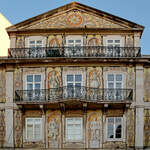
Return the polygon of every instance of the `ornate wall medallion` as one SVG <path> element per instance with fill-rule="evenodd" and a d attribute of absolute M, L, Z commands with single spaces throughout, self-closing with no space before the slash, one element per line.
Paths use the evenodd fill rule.
<path fill-rule="evenodd" d="M 79 14 L 75 13 L 70 15 L 69 15 L 67 19 L 67 24 L 73 26 L 77 26 L 81 25 L 82 21 L 82 18 Z"/>

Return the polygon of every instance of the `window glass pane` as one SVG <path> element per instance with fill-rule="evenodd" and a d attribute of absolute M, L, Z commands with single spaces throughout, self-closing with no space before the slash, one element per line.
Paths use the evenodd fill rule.
<path fill-rule="evenodd" d="M 73 81 L 73 75 L 67 75 L 67 81 Z"/>
<path fill-rule="evenodd" d="M 73 119 L 71 118 L 67 118 L 67 123 L 71 122 L 72 124 Z"/>
<path fill-rule="evenodd" d="M 115 120 L 116 123 L 121 123 L 122 119 L 120 117 L 116 117 Z"/>
<path fill-rule="evenodd" d="M 117 74 L 116 77 L 116 81 L 122 81 L 122 75 L 121 74 Z"/>
<path fill-rule="evenodd" d="M 35 41 L 29 41 L 29 44 L 35 44 Z"/>
<path fill-rule="evenodd" d="M 67 83 L 67 87 L 73 87 L 73 83 Z"/>
<path fill-rule="evenodd" d="M 113 40 L 109 40 L 106 42 L 110 43 L 113 43 Z"/>
<path fill-rule="evenodd" d="M 37 120 L 36 118 L 34 122 L 37 124 L 41 124 L 41 119 L 39 117 Z"/>
<path fill-rule="evenodd" d="M 108 123 L 114 123 L 114 118 L 112 117 L 110 118 L 108 118 Z"/>
<path fill-rule="evenodd" d="M 34 132 L 35 139 L 40 139 L 41 135 L 41 125 L 39 124 L 35 124 L 34 129 L 35 127 L 35 134 Z"/>
<path fill-rule="evenodd" d="M 33 82 L 33 75 L 27 75 L 27 82 Z"/>
<path fill-rule="evenodd" d="M 35 84 L 35 89 L 40 89 L 40 84 Z"/>
<path fill-rule="evenodd" d="M 27 124 L 27 139 L 33 139 L 33 125 L 31 124 Z"/>
<path fill-rule="evenodd" d="M 74 40 L 68 40 L 68 43 L 74 43 Z"/>
<path fill-rule="evenodd" d="M 80 87 L 81 89 L 81 83 L 75 83 L 75 87 Z"/>
<path fill-rule="evenodd" d="M 42 44 L 42 42 L 43 41 L 39 40 L 38 39 L 37 44 Z"/>
<path fill-rule="evenodd" d="M 114 133 L 113 128 L 113 124 L 108 124 L 107 137 L 110 138 L 114 138 L 114 134 L 113 136 Z"/>
<path fill-rule="evenodd" d="M 115 135 L 116 133 L 115 137 L 117 138 L 121 138 L 121 134 L 122 126 L 120 125 L 116 125 L 116 128 Z"/>
<path fill-rule="evenodd" d="M 33 119 L 29 119 L 28 117 L 27 122 L 27 124 L 33 124 Z"/>
<path fill-rule="evenodd" d="M 27 90 L 32 90 L 33 88 L 33 84 L 27 84 Z"/>
<path fill-rule="evenodd" d="M 115 40 L 115 43 L 120 43 L 120 40 Z"/>
<path fill-rule="evenodd" d="M 114 88 L 114 83 L 108 83 L 108 88 Z"/>
<path fill-rule="evenodd" d="M 41 75 L 35 75 L 35 82 L 41 82 Z"/>
<path fill-rule="evenodd" d="M 113 74 L 109 74 L 108 77 L 108 81 L 114 81 L 114 75 Z"/>
<path fill-rule="evenodd" d="M 117 88 L 121 89 L 122 87 L 122 83 L 116 83 L 116 88 Z"/>
<path fill-rule="evenodd" d="M 76 40 L 76 43 L 81 43 L 81 40 Z"/>
<path fill-rule="evenodd" d="M 82 75 L 75 75 L 75 81 L 82 81 Z"/>

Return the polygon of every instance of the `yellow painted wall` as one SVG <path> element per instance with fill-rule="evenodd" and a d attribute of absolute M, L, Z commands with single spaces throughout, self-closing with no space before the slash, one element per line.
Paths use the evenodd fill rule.
<path fill-rule="evenodd" d="M 7 56 L 8 54 L 8 49 L 10 46 L 10 42 L 9 37 L 6 31 L 6 28 L 12 25 L 11 24 L 0 12 L 0 56 Z"/>

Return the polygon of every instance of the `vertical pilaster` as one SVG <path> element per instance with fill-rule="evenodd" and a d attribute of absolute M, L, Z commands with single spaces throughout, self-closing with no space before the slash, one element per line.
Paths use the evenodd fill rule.
<path fill-rule="evenodd" d="M 7 72 L 6 73 L 6 101 L 5 114 L 6 130 L 6 134 L 5 141 L 6 141 L 5 143 L 6 147 L 14 147 L 13 130 L 13 71 L 9 71 Z"/>
<path fill-rule="evenodd" d="M 46 129 L 45 131 L 46 127 L 46 116 L 44 112 L 42 115 L 42 131 L 44 131 L 42 136 L 43 136 L 42 140 L 43 138 L 43 142 L 45 145 L 45 149 L 46 147 Z"/>
<path fill-rule="evenodd" d="M 134 47 L 140 47 L 140 33 L 134 33 Z"/>
<path fill-rule="evenodd" d="M 15 48 L 16 46 L 16 36 L 11 36 L 10 39 L 10 48 Z"/>
<path fill-rule="evenodd" d="M 144 89 L 143 80 L 143 66 L 136 66 L 136 125 L 135 123 L 136 127 L 135 140 L 135 147 L 139 148 L 143 148 L 143 138 L 144 122 L 144 107 L 143 102 L 144 94 L 143 87 Z"/>

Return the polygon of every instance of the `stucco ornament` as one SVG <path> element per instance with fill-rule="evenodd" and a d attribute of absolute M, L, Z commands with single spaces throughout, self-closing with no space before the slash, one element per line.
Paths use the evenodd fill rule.
<path fill-rule="evenodd" d="M 91 135 L 90 140 L 90 147 L 94 148 L 98 148 L 99 146 L 100 132 L 100 125 L 98 121 L 97 122 L 95 117 L 94 119 L 91 123 L 90 128 Z"/>
<path fill-rule="evenodd" d="M 14 112 L 14 127 L 15 133 L 14 131 L 15 135 L 14 133 L 15 137 L 15 147 L 21 147 L 22 145 L 22 115 L 21 111 L 17 110 Z"/>
<path fill-rule="evenodd" d="M 50 74 L 49 81 L 49 87 L 52 88 L 58 88 L 60 83 L 56 72 L 54 71 L 53 70 Z"/>
<path fill-rule="evenodd" d="M 57 148 L 58 146 L 57 135 L 58 137 L 58 125 L 54 119 L 54 117 L 50 122 L 48 128 L 49 142 L 50 147 Z"/>
<path fill-rule="evenodd" d="M 81 15 L 77 14 L 79 13 L 74 13 L 70 15 L 69 15 L 67 19 L 67 24 L 73 26 L 78 26 L 82 23 L 82 19 Z"/>
<path fill-rule="evenodd" d="M 99 79 L 97 74 L 98 73 L 94 71 L 92 74 L 92 75 L 90 79 L 90 87 L 93 88 L 98 88 L 100 85 Z"/>
<path fill-rule="evenodd" d="M 90 76 L 90 92 L 91 90 L 90 97 L 92 99 L 97 99 L 98 95 L 98 89 L 100 85 L 100 81 L 96 71 L 93 71 Z"/>

